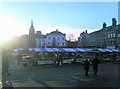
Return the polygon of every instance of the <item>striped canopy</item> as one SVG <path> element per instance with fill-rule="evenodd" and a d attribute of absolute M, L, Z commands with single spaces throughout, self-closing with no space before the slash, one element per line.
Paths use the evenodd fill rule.
<path fill-rule="evenodd" d="M 120 52 L 120 50 L 116 49 L 112 49 L 102 48 L 93 48 L 95 49 L 87 48 L 28 48 L 29 51 L 35 50 L 33 51 L 38 52 Z M 16 48 L 18 49 L 13 50 L 17 52 L 18 51 L 25 50 L 22 48 Z"/>

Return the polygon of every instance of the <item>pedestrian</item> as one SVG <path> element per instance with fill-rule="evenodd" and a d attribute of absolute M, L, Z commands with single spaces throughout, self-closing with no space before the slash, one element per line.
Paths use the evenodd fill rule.
<path fill-rule="evenodd" d="M 56 52 L 54 55 L 55 64 L 58 64 L 58 56 Z"/>
<path fill-rule="evenodd" d="M 61 52 L 58 57 L 58 65 L 61 66 L 62 64 L 62 57 Z"/>
<path fill-rule="evenodd" d="M 86 59 L 83 64 L 84 65 L 85 75 L 86 76 L 88 76 L 89 69 L 90 63 L 87 58 Z"/>
<path fill-rule="evenodd" d="M 18 62 L 18 65 L 20 65 L 20 62 L 22 58 L 21 54 L 18 54 L 17 58 Z"/>
<path fill-rule="evenodd" d="M 99 62 L 99 58 L 98 60 L 97 56 L 94 56 L 93 61 L 92 59 L 92 64 L 95 77 L 97 74 L 98 66 Z"/>

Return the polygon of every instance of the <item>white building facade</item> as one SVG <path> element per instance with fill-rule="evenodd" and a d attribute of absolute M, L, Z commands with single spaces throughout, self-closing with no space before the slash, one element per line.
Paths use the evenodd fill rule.
<path fill-rule="evenodd" d="M 59 31 L 58 30 L 57 28 L 56 31 L 50 32 L 52 33 L 47 34 L 47 46 L 50 47 L 65 47 L 66 45 L 66 34 L 64 34 Z"/>
<path fill-rule="evenodd" d="M 47 45 L 47 40 L 45 35 L 43 35 L 39 38 L 36 38 L 36 47 L 46 47 Z"/>
<path fill-rule="evenodd" d="M 65 47 L 66 45 L 66 34 L 64 34 L 58 31 L 58 29 L 55 30 L 57 31 L 54 31 L 45 35 L 42 35 L 40 31 L 37 31 L 36 36 L 36 40 L 35 38 L 36 42 L 36 47 Z"/>

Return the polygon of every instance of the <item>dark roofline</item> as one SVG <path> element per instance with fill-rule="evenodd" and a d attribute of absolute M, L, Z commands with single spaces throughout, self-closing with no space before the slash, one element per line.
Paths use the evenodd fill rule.
<path fill-rule="evenodd" d="M 105 28 L 100 29 L 100 30 L 89 33 L 89 34 L 93 34 L 97 32 L 99 32 L 106 29 L 109 30 L 118 26 L 120 26 L 120 24 L 119 24 L 115 26 L 112 26 L 112 25 Z"/>
<path fill-rule="evenodd" d="M 63 32 L 58 31 L 58 29 L 55 30 L 57 31 L 52 31 L 52 32 L 45 34 L 48 35 L 52 34 L 56 34 L 59 33 L 57 34 L 67 35 L 62 33 Z"/>

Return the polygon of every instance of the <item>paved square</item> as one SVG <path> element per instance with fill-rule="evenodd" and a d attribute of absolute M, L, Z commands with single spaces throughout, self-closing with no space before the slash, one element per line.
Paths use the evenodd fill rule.
<path fill-rule="evenodd" d="M 116 63 L 100 63 L 99 66 L 98 71 L 98 75 L 96 76 L 93 75 L 92 66 L 89 71 L 89 76 L 85 77 L 83 68 L 81 64 L 63 64 L 62 66 L 52 65 L 44 65 L 29 67 L 23 67 L 22 65 L 18 65 L 16 60 L 14 59 L 16 58 L 11 58 L 10 61 L 10 65 L 9 69 L 10 75 L 4 75 L 3 78 L 3 82 L 6 87 L 115 87 L 113 88 L 119 87 L 118 80 L 119 77 L 118 68 L 119 70 L 118 65 L 120 64 Z"/>

